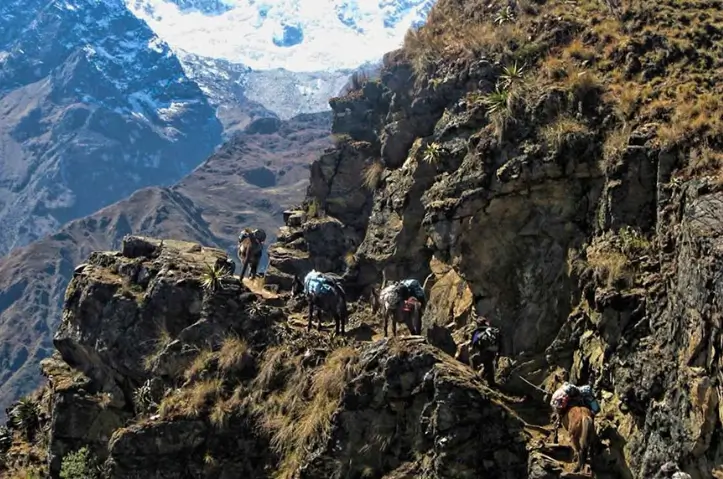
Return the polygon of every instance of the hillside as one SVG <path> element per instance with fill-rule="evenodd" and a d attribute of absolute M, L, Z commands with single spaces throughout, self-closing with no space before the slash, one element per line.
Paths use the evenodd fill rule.
<path fill-rule="evenodd" d="M 409 33 L 403 49 L 385 55 L 381 78 L 330 102 L 336 143 L 312 164 L 306 200 L 288 218 L 271 250 L 266 293 L 257 285 L 208 272 L 207 265 L 225 263 L 224 252 L 170 240 L 126 237 L 118 252 L 94 252 L 67 290 L 63 321 L 53 339 L 57 354 L 43 367 L 51 383 L 14 409 L 37 412 L 4 433 L 5 464 L 12 472 L 47 464 L 55 478 L 63 463 L 88 464 L 75 453 L 83 446 L 104 465 L 101 478 L 162 477 L 317 477 L 550 479 L 592 477 L 571 472 L 569 441 L 551 445 L 549 395 L 563 380 L 594 385 L 602 409 L 594 421 L 598 440 L 590 465 L 595 478 L 653 479 L 689 477 L 699 479 L 723 476 L 720 345 L 721 209 L 723 203 L 720 42 L 721 2 L 611 2 L 439 0 L 424 27 Z M 303 304 L 286 295 L 293 275 L 306 274 L 312 268 L 343 274 L 352 314 L 346 337 L 331 337 L 329 329 L 306 331 Z M 422 337 L 380 338 L 380 319 L 368 311 L 367 292 L 384 281 L 429 278 Z M 454 358 L 478 316 L 484 316 L 503 333 L 496 389 Z"/>
<path fill-rule="evenodd" d="M 233 251 L 239 231 L 247 224 L 266 228 L 272 241 L 284 209 L 300 202 L 303 197 L 309 163 L 317 153 L 331 144 L 328 134 L 329 115 L 322 113 L 314 115 L 303 115 L 287 122 L 259 120 L 248 127 L 249 133 L 240 133 L 189 175 L 172 187 L 142 189 L 125 199 L 84 218 L 72 222 L 56 233 L 17 250 L 0 260 L 0 342 L 0 411 L 16 398 L 33 390 L 40 380 L 38 362 L 52 352 L 52 335 L 60 319 L 64 292 L 75 266 L 81 263 L 92 251 L 116 248 L 125 234 L 138 233 L 196 241 Z"/>
<path fill-rule="evenodd" d="M 90 214 L 147 186 L 173 184 L 200 164 L 221 141 L 222 126 L 198 85 L 187 78 L 178 59 L 150 29 L 127 10 L 121 0 L 108 0 L 100 2 L 20 2 L 13 0 L 0 4 L 0 172 L 0 256 L 56 230 L 69 221 Z"/>

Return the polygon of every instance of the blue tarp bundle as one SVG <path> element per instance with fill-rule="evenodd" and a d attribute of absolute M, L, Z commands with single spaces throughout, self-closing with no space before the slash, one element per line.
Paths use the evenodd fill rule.
<path fill-rule="evenodd" d="M 406 287 L 409 293 L 421 301 L 425 301 L 425 294 L 422 286 L 418 280 L 414 279 L 406 279 L 399 282 Z"/>
<path fill-rule="evenodd" d="M 322 273 L 315 270 L 313 270 L 307 274 L 304 280 L 304 293 L 309 294 L 316 296 L 333 293 L 334 289 L 329 278 Z"/>

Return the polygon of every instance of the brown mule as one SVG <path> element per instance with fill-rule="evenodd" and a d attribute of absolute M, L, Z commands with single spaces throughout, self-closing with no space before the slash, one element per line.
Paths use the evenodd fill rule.
<path fill-rule="evenodd" d="M 243 279 L 248 268 L 250 267 L 250 278 L 253 279 L 257 276 L 257 269 L 261 259 L 263 247 L 262 243 L 256 238 L 254 234 L 250 234 L 242 240 L 239 238 L 237 254 L 243 265 L 241 271 L 240 278 Z"/>
<path fill-rule="evenodd" d="M 562 425 L 570 436 L 573 448 L 577 456 L 577 464 L 574 472 L 580 472 L 589 456 L 593 441 L 595 440 L 594 416 L 591 410 L 584 406 L 572 406 L 567 409 L 562 418 Z"/>

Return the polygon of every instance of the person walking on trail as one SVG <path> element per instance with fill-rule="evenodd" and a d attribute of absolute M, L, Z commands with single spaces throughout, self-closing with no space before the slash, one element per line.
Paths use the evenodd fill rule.
<path fill-rule="evenodd" d="M 495 363 L 499 355 L 501 343 L 501 337 L 499 328 L 493 327 L 487 319 L 481 319 L 472 333 L 470 339 L 461 345 L 455 357 L 462 362 L 468 364 L 474 369 L 478 371 L 481 365 L 483 367 L 482 376 L 490 386 L 496 386 L 495 373 Z"/>

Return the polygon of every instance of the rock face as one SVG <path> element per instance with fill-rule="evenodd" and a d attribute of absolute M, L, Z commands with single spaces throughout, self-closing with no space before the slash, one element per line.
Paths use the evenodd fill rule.
<path fill-rule="evenodd" d="M 454 19 L 460 32 L 458 45 L 439 22 L 408 39 L 405 50 L 387 55 L 380 80 L 333 102 L 334 130 L 370 146 L 363 156 L 380 158 L 384 168 L 375 184 L 370 215 L 354 232 L 364 238 L 353 252 L 353 268 L 338 261 L 347 211 L 325 211 L 324 224 L 334 224 L 324 258 L 309 253 L 308 231 L 319 221 L 300 211 L 291 213 L 270 261 L 279 271 L 303 273 L 314 267 L 345 274 L 345 285 L 361 292 L 386 280 L 414 277 L 426 281 L 430 302 L 423 320 L 428 341 L 452 355 L 469 332 L 471 315 L 483 316 L 502 329 L 504 390 L 517 394 L 536 394 L 528 382 L 554 391 L 562 371 L 574 382 L 594 384 L 604 411 L 597 417 L 597 430 L 606 448 L 594 466 L 600 474 L 634 478 L 653 477 L 670 460 L 692 477 L 707 478 L 721 473 L 719 392 L 718 247 L 720 188 L 714 172 L 696 161 L 697 152 L 685 138 L 721 139 L 720 131 L 696 130 L 670 141 L 667 117 L 638 103 L 629 105 L 637 115 L 620 110 L 623 100 L 611 101 L 609 94 L 624 90 L 601 64 L 620 61 L 591 30 L 605 16 L 598 11 L 590 17 L 593 23 L 571 17 L 551 4 L 518 12 L 526 38 L 503 26 L 497 33 L 515 38 L 507 50 L 496 43 L 464 44 L 476 21 L 464 16 L 472 11 L 450 1 L 437 4 L 439 18 Z M 540 477 L 557 477 L 562 472 L 535 452 L 529 462 Z M 620 22 L 633 25 L 651 12 L 651 4 L 630 7 Z M 646 57 L 647 73 L 634 84 L 641 90 L 662 73 L 652 57 Z M 524 81 L 512 79 L 510 66 L 525 59 L 535 65 Z M 330 184 L 322 174 L 310 187 L 308 197 L 322 199 Z M 476 58 L 454 59 L 460 43 L 480 52 Z M 322 169 L 332 153 L 327 153 L 311 170 Z M 546 14 L 559 15 L 560 24 L 547 23 Z M 494 17 L 496 5 L 478 6 Z M 551 49 L 553 57 L 532 53 L 544 50 Z M 677 116 L 694 119 L 678 108 Z"/>
<path fill-rule="evenodd" d="M 329 474 L 335 477 L 478 477 L 481 472 L 503 478 L 525 478 L 527 460 L 525 423 L 504 405 L 504 398 L 487 388 L 474 373 L 420 338 L 362 343 L 298 330 L 290 324 L 285 303 L 256 296 L 236 278 L 220 271 L 229 262 L 225 252 L 194 243 L 127 236 L 118 252 L 95 252 L 78 268 L 67 290 L 63 320 L 53 340 L 58 352 L 42 364 L 49 383 L 37 399 L 43 410 L 36 435 L 46 430 L 46 475 L 57 478 L 65 457 L 85 446 L 96 463 L 103 463 L 102 477 L 269 477 L 284 473 L 311 478 Z M 13 424 L 14 442 L 5 452 L 5 467 L 21 462 L 22 429 Z"/>

